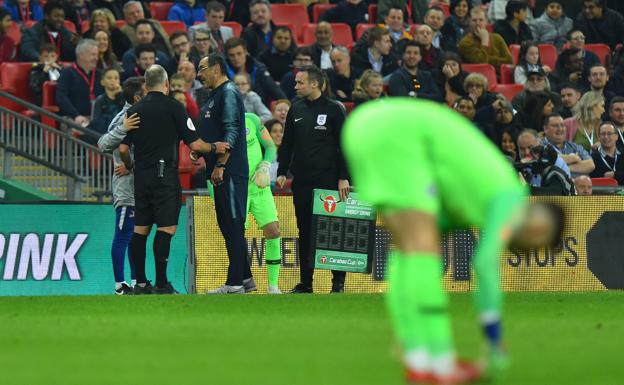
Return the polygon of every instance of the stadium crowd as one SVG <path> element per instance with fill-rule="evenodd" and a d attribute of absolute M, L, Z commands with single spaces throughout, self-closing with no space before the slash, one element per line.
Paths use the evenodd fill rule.
<path fill-rule="evenodd" d="M 44 82 L 56 83 L 53 99 L 60 114 L 103 134 L 111 120 L 124 106 L 120 83 L 133 76 L 142 76 L 151 64 L 162 64 L 171 78 L 172 95 L 184 104 L 190 117 L 196 120 L 208 92 L 197 78 L 198 62 L 213 51 L 225 55 L 228 75 L 242 93 L 246 109 L 260 116 L 279 147 L 287 114 L 294 97 L 295 74 L 305 66 L 313 63 L 325 72 L 324 94 L 342 103 L 348 112 L 367 100 L 398 96 L 427 99 L 450 106 L 471 121 L 514 162 L 527 161 L 540 156 L 522 147 L 552 146 L 557 151 L 557 167 L 568 177 L 613 178 L 624 185 L 624 170 L 617 167 L 624 144 L 624 57 L 621 44 L 624 37 L 624 17 L 607 0 L 583 0 L 578 13 L 573 15 L 564 0 L 543 1 L 543 14 L 534 14 L 535 3 L 515 0 L 377 0 L 343 0 L 320 4 L 307 0 L 281 4 L 260 0 L 146 2 L 114 0 L 4 0 L 0 13 L 0 62 L 32 62 L 28 84 L 36 103 L 43 103 Z M 272 165 L 272 178 L 275 182 L 278 164 Z"/>

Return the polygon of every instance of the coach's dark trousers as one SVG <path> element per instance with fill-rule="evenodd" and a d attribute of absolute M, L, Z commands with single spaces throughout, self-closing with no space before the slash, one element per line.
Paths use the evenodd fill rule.
<path fill-rule="evenodd" d="M 242 285 L 243 279 L 250 278 L 251 274 L 250 268 L 247 258 L 245 235 L 245 230 L 246 208 L 248 185 L 247 180 L 236 181 L 229 176 L 224 176 L 224 180 L 222 184 L 214 187 L 214 200 L 217 219 L 221 232 L 224 238 L 229 260 L 229 264 L 226 284 L 234 286 Z"/>
<path fill-rule="evenodd" d="M 322 189 L 337 190 L 338 184 L 338 179 L 333 176 L 329 178 L 320 178 L 314 181 L 300 180 L 295 176 L 292 186 L 293 200 L 299 233 L 299 253 L 300 275 L 301 282 L 306 286 L 312 287 L 314 268 L 314 255 L 312 250 L 311 227 L 313 208 L 313 189 Z M 332 271 L 333 278 L 332 280 L 333 284 L 344 283 L 346 272 L 340 271 Z"/>

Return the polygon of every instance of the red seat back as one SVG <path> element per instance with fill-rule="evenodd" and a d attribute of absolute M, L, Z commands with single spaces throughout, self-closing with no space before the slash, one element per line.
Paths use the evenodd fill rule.
<path fill-rule="evenodd" d="M 371 23 L 376 23 L 377 17 L 377 4 L 372 4 L 368 6 L 368 22 Z"/>
<path fill-rule="evenodd" d="M 170 8 L 176 3 L 173 2 L 150 2 L 149 7 L 152 18 L 161 21 L 166 21 L 167 19 Z"/>
<path fill-rule="evenodd" d="M 449 16 L 450 16 L 450 5 L 446 3 L 439 2 L 437 3 L 430 3 L 430 7 L 431 7 L 435 6 L 439 8 L 443 11 L 445 18 Z"/>
<path fill-rule="evenodd" d="M 30 90 L 29 83 L 29 74 L 32 67 L 33 63 L 27 62 L 17 63 L 19 62 L 5 62 L 0 65 L 0 89 L 28 102 L 33 102 L 33 96 Z M 22 108 L 15 106 L 7 106 L 7 108 L 18 111 L 22 110 Z"/>
<path fill-rule="evenodd" d="M 314 4 L 312 10 L 312 18 L 313 23 L 318 23 L 318 21 L 321 15 L 326 11 L 332 8 L 336 7 L 336 4 Z"/>
<path fill-rule="evenodd" d="M 125 26 L 126 24 L 125 20 L 116 20 L 115 23 L 118 28 L 121 28 Z"/>
<path fill-rule="evenodd" d="M 277 25 L 290 24 L 294 25 L 297 38 L 301 38 L 301 28 L 305 25 L 310 23 L 307 10 L 304 4 L 271 4 L 272 21 Z"/>
<path fill-rule="evenodd" d="M 183 22 L 179 21 L 160 21 L 160 23 L 167 34 L 168 35 L 170 35 L 175 32 L 178 31 L 186 32 L 187 30 L 186 26 Z"/>
<path fill-rule="evenodd" d="M 42 99 L 42 107 L 47 110 L 53 112 L 58 112 L 58 107 L 56 104 L 56 82 L 46 81 L 43 86 Z"/>
<path fill-rule="evenodd" d="M 616 179 L 612 178 L 606 178 L 602 177 L 604 178 L 591 178 L 592 184 L 594 186 L 598 186 L 617 187 L 618 183 Z"/>
<path fill-rule="evenodd" d="M 231 21 L 227 21 L 229 22 L 223 22 L 222 25 L 225 26 L 232 28 L 233 31 L 233 35 L 236 37 L 240 37 L 241 34 L 243 29 L 241 25 L 237 22 Z"/>
<path fill-rule="evenodd" d="M 539 44 L 538 46 L 540 57 L 541 64 L 549 66 L 551 70 L 555 69 L 558 56 L 557 50 L 555 46 L 550 44 Z"/>
<path fill-rule="evenodd" d="M 368 23 L 366 24 L 362 23 L 358 23 L 356 27 L 356 39 L 359 41 L 364 32 L 369 29 L 375 27 L 376 24 Z"/>
<path fill-rule="evenodd" d="M 611 52 L 611 51 L 608 45 L 604 44 L 586 44 L 585 47 L 586 50 L 591 52 L 597 55 L 599 59 L 602 64 L 605 64 L 608 56 L 610 56 Z"/>
<path fill-rule="evenodd" d="M 512 63 L 513 65 L 517 65 L 519 57 L 520 45 L 515 44 L 511 44 L 510 46 L 509 44 L 509 50 L 512 57 Z"/>
<path fill-rule="evenodd" d="M 11 38 L 16 45 L 20 44 L 21 38 L 21 32 L 20 27 L 17 23 L 13 22 L 11 22 L 11 24 L 9 28 L 8 28 L 6 32 L 7 36 Z"/>
<path fill-rule="evenodd" d="M 351 29 L 347 24 L 341 23 L 331 23 L 333 34 L 333 43 L 337 45 L 341 45 L 346 47 L 353 44 L 353 41 Z M 302 29 L 302 37 L 301 41 L 303 45 L 309 45 L 314 44 L 315 40 L 315 31 L 317 24 L 305 24 Z"/>
<path fill-rule="evenodd" d="M 496 93 L 502 94 L 507 100 L 511 101 L 515 95 L 521 92 L 524 88 L 524 86 L 520 84 L 497 84 L 492 91 Z"/>
<path fill-rule="evenodd" d="M 509 64 L 502 64 L 500 68 L 500 83 L 503 84 L 514 84 L 514 73 L 515 65 Z"/>
<path fill-rule="evenodd" d="M 497 84 L 496 72 L 493 66 L 489 64 L 463 64 L 462 67 L 464 71 L 472 73 L 472 72 L 476 72 L 480 73 L 485 76 L 488 81 L 488 89 L 491 91 Z"/>

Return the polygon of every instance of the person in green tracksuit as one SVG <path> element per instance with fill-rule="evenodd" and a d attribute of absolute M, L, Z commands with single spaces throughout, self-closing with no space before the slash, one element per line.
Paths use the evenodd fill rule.
<path fill-rule="evenodd" d="M 362 198 L 376 205 L 393 236 L 396 248 L 389 261 L 387 303 L 397 336 L 402 348 L 408 381 L 415 383 L 440 384 L 459 384 L 471 381 L 505 366 L 506 358 L 501 341 L 502 292 L 500 286 L 499 255 L 509 243 L 522 247 L 533 247 L 547 244 L 561 235 L 562 211 L 551 205 L 528 205 L 526 201 L 527 189 L 520 181 L 518 174 L 495 146 L 466 119 L 445 106 L 432 102 L 402 98 L 394 98 L 367 103 L 355 110 L 347 119 L 342 136 L 343 146 L 355 187 Z M 440 256 L 440 241 L 442 232 L 473 226 L 481 228 L 481 237 L 473 261 L 479 287 L 475 296 L 479 316 L 490 350 L 487 368 L 456 361 L 448 308 L 448 300 L 442 286 L 443 262 Z"/>
<path fill-rule="evenodd" d="M 281 294 L 278 284 L 281 260 L 279 223 L 274 199 L 270 186 L 270 167 L 276 156 L 276 147 L 268 131 L 261 122 L 259 117 L 252 113 L 245 113 L 246 140 L 247 144 L 250 180 L 248 189 L 247 212 L 252 214 L 256 222 L 261 229 L 266 240 L 266 261 L 268 280 L 268 294 Z M 264 157 L 261 151 L 264 147 Z"/>

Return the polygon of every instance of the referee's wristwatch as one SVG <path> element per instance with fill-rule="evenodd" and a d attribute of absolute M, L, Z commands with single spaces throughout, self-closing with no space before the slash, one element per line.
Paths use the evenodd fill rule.
<path fill-rule="evenodd" d="M 216 144 L 214 143 L 210 143 L 211 148 L 211 152 L 214 152 L 212 153 L 216 152 Z"/>
<path fill-rule="evenodd" d="M 226 164 L 221 162 L 217 162 L 215 165 L 216 168 L 221 168 L 225 169 L 226 168 Z"/>

